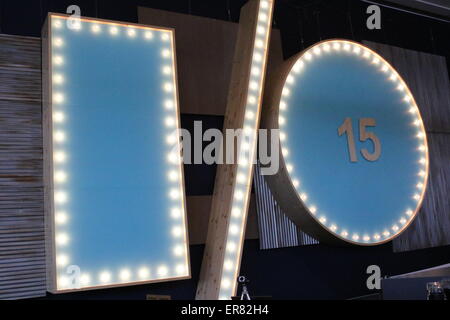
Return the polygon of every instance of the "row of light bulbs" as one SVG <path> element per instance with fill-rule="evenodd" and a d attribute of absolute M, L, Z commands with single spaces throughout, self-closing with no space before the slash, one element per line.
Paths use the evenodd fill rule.
<path fill-rule="evenodd" d="M 376 53 L 369 49 L 359 44 L 343 40 L 333 40 L 320 43 L 307 50 L 295 63 L 286 79 L 282 92 L 282 97 L 279 106 L 279 115 L 278 122 L 280 130 L 280 139 L 282 146 L 282 153 L 286 163 L 286 168 L 289 173 L 293 185 L 297 191 L 299 196 L 310 212 L 321 224 L 333 233 L 343 238 L 357 242 L 375 243 L 388 239 L 403 229 L 414 216 L 414 211 L 411 209 L 407 209 L 397 222 L 392 224 L 391 228 L 387 228 L 381 232 L 376 232 L 371 235 L 367 234 L 361 234 L 341 228 L 334 223 L 328 220 L 325 215 L 318 214 L 318 210 L 316 205 L 308 202 L 308 195 L 305 189 L 300 186 L 300 179 L 294 172 L 294 167 L 289 161 L 289 150 L 287 140 L 287 135 L 285 128 L 288 118 L 286 114 L 288 107 L 288 102 L 291 92 L 291 86 L 295 83 L 295 79 L 300 76 L 303 70 L 308 64 L 326 54 L 352 54 L 360 57 L 375 67 L 381 72 L 386 74 L 387 80 L 393 83 L 395 89 L 404 94 L 402 98 L 407 105 L 407 110 L 412 116 L 411 124 L 419 129 L 416 134 L 418 143 L 417 150 L 420 154 L 418 162 L 419 165 L 418 178 L 416 186 L 417 192 L 413 193 L 412 198 L 419 204 L 422 200 L 425 190 L 428 168 L 428 161 L 427 144 L 425 131 L 418 107 L 413 97 L 406 84 L 395 70 L 381 57 Z"/>
<path fill-rule="evenodd" d="M 245 222 L 251 184 L 252 163 L 255 155 L 256 145 L 256 133 L 261 102 L 262 88 L 266 64 L 268 42 L 271 25 L 273 2 L 272 0 L 261 0 L 259 3 L 258 18 L 256 28 L 256 37 L 254 41 L 254 47 L 252 56 L 252 60 L 244 118 L 243 129 L 243 137 L 240 142 L 239 146 L 238 161 L 236 177 L 236 183 L 234 187 L 231 209 L 231 215 L 228 230 L 222 274 L 219 293 L 219 299 L 224 300 L 230 299 L 235 292 L 236 288 L 236 282 L 242 248 Z"/>
<path fill-rule="evenodd" d="M 168 196 L 173 206 L 168 212 L 173 222 L 173 226 L 169 231 L 174 241 L 173 254 L 179 261 L 172 269 L 167 265 L 161 265 L 156 268 L 156 279 L 167 277 L 178 277 L 188 275 L 187 262 L 187 245 L 184 208 L 184 196 L 182 180 L 181 158 L 176 150 L 180 151 L 180 142 L 177 138 L 176 131 L 179 126 L 177 96 L 175 81 L 173 45 L 169 31 L 158 31 L 161 35 L 161 40 L 167 43 L 161 51 L 161 57 L 162 61 L 161 74 L 163 78 L 162 89 L 166 97 L 161 106 L 165 111 L 166 115 L 163 120 L 167 133 L 167 158 L 168 170 L 167 177 L 170 187 Z M 63 270 L 71 263 L 68 248 L 71 239 L 67 230 L 70 217 L 64 207 L 68 200 L 68 194 L 64 189 L 64 185 L 70 177 L 64 169 L 64 165 L 68 159 L 68 154 L 64 147 L 64 143 L 67 138 L 64 128 L 64 124 L 67 120 L 63 108 L 66 102 L 66 98 L 63 92 L 63 86 L 65 82 L 63 71 L 65 60 L 63 54 L 65 41 L 57 29 L 62 29 L 64 25 L 64 19 L 52 17 L 52 26 L 56 29 L 52 38 L 52 75 L 53 91 L 52 98 L 53 140 L 53 160 L 54 166 L 53 179 L 55 187 L 54 197 L 55 209 L 55 226 L 56 262 L 58 269 L 57 287 L 63 289 L 70 289 L 73 285 Z M 126 282 L 150 280 L 150 267 L 143 266 L 134 274 L 128 269 L 119 270 L 117 277 L 113 272 L 106 270 L 102 271 L 95 277 L 87 273 L 83 273 L 78 281 L 81 286 L 102 285 L 111 284 L 118 281 Z M 113 24 L 109 29 L 112 37 L 124 31 L 131 37 L 137 36 L 137 30 L 133 27 L 120 28 Z M 103 28 L 95 22 L 93 23 L 86 23 L 94 34 L 99 34 Z M 143 29 L 142 33 L 145 39 L 153 39 L 155 32 Z M 82 29 L 82 23 L 79 28 L 71 30 L 78 31 Z"/>

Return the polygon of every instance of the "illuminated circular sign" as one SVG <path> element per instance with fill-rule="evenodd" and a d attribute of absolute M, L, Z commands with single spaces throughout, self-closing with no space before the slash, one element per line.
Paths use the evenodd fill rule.
<path fill-rule="evenodd" d="M 304 230 L 321 241 L 367 245 L 379 244 L 390 240 L 401 233 L 413 220 L 420 206 L 426 189 L 428 173 L 428 151 L 425 130 L 419 111 L 411 92 L 404 81 L 391 65 L 375 52 L 358 43 L 344 40 L 327 40 L 315 45 L 287 61 L 279 73 L 270 80 L 263 123 L 266 128 L 279 128 L 281 149 L 279 172 L 274 176 L 266 176 L 269 184 L 280 205 L 289 217 Z"/>

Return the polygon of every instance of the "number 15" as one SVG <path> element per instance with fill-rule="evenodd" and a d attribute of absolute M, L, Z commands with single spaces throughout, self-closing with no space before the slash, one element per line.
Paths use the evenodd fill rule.
<path fill-rule="evenodd" d="M 372 127 L 376 126 L 376 121 L 372 118 L 361 118 L 359 121 L 359 127 L 360 141 L 372 140 L 374 147 L 374 152 L 370 153 L 367 149 L 362 149 L 361 153 L 366 160 L 371 161 L 376 161 L 380 157 L 381 151 L 381 145 L 380 141 L 376 135 L 372 132 L 367 132 L 365 127 Z M 350 158 L 350 162 L 357 162 L 358 160 L 356 153 L 352 122 L 352 118 L 346 118 L 343 124 L 338 128 L 338 133 L 341 137 L 345 132 L 347 135 L 347 140 Z"/>

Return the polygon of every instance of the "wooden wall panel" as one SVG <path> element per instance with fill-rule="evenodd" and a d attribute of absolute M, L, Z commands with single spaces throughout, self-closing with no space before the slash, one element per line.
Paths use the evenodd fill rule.
<path fill-rule="evenodd" d="M 449 198 L 450 192 L 450 134 L 438 134 L 428 133 L 428 137 L 430 164 L 430 173 L 427 191 L 422 206 L 419 213 L 414 221 L 408 229 L 393 241 L 393 247 L 395 252 L 399 252 L 426 248 L 446 245 L 450 245 L 450 202 Z"/>
<path fill-rule="evenodd" d="M 0 299 L 9 299 L 42 296 L 46 293 L 45 276 L 45 254 L 44 231 L 42 163 L 41 88 L 41 46 L 39 38 L 0 35 Z"/>
<path fill-rule="evenodd" d="M 409 50 L 382 44 L 365 41 L 363 42 L 385 58 L 397 69 L 413 92 L 422 115 L 427 133 L 429 146 L 430 172 L 427 191 L 418 216 L 408 229 L 393 241 L 393 247 L 396 252 L 413 250 L 450 244 L 450 203 L 449 199 L 450 191 L 450 87 L 445 57 Z"/>
<path fill-rule="evenodd" d="M 441 56 L 396 47 L 368 41 L 363 41 L 363 43 L 377 52 L 382 56 L 397 70 L 407 83 L 413 94 L 420 109 L 424 121 L 425 127 L 428 132 L 443 132 L 450 133 L 450 84 L 447 69 L 446 58 Z"/>
<path fill-rule="evenodd" d="M 231 77 L 231 70 L 238 30 L 238 24 L 236 23 L 148 8 L 138 7 L 138 21 L 142 24 L 147 24 L 175 28 L 177 53 L 178 78 L 180 91 L 180 108 L 182 113 L 210 115 L 224 115 L 227 102 L 228 89 Z M 271 35 L 268 66 L 269 70 L 278 66 L 283 60 L 280 31 L 273 28 Z"/>

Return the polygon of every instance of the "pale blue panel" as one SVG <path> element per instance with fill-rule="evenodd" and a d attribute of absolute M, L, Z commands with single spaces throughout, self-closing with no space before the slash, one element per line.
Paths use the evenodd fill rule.
<path fill-rule="evenodd" d="M 418 146 L 423 143 L 416 137 L 420 127 L 413 125 L 416 116 L 408 112 L 409 104 L 404 101 L 405 91 L 398 91 L 398 83 L 388 79 L 392 72 L 381 71 L 381 61 L 376 64 L 360 55 L 342 50 L 336 51 L 332 49 L 329 53 L 324 52 L 310 61 L 305 60 L 305 67 L 291 87 L 291 94 L 287 99 L 289 107 L 283 114 L 286 119 L 286 125 L 282 127 L 289 137 L 283 145 L 290 151 L 287 161 L 294 165 L 293 176 L 298 177 L 301 183 L 300 190 L 308 194 L 307 205 L 317 207 L 316 217 L 324 216 L 327 220 L 326 225 L 337 224 L 339 232 L 346 230 L 351 234 L 359 233 L 361 243 L 363 235 L 373 235 L 387 230 L 393 235 L 392 225 L 397 224 L 400 230 L 403 226 L 399 221 L 402 217 L 409 219 L 405 213 L 408 209 L 415 210 L 418 203 L 412 196 L 422 191 L 415 186 L 425 178 L 418 176 L 418 172 L 426 168 L 418 161 L 425 154 L 418 151 Z M 374 147 L 371 141 L 360 142 L 359 122 L 360 118 L 375 118 L 376 127 L 367 127 L 367 131 L 375 133 L 381 142 L 382 150 L 380 158 L 374 162 L 365 160 L 360 151 L 365 148 L 372 153 Z M 358 162 L 350 162 L 346 135 L 338 136 L 338 129 L 347 117 L 352 118 Z"/>
<path fill-rule="evenodd" d="M 83 22 L 80 30 L 71 30 L 62 19 L 63 26 L 59 28 L 53 27 L 53 58 L 60 56 L 64 59 L 61 65 L 53 64 L 53 75 L 62 74 L 65 82 L 53 85 L 53 94 L 64 94 L 64 102 L 59 104 L 54 101 L 53 112 L 64 112 L 65 120 L 62 124 L 55 123 L 54 132 L 62 129 L 67 137 L 63 143 L 54 142 L 54 152 L 63 151 L 68 155 L 64 164 L 54 163 L 55 171 L 62 170 L 67 173 L 67 181 L 62 184 L 55 182 L 55 194 L 62 190 L 66 192 L 68 200 L 62 204 L 55 203 L 55 212 L 66 211 L 69 219 L 65 225 L 57 225 L 57 231 L 67 233 L 70 238 L 68 245 L 57 247 L 57 255 L 67 255 L 70 265 L 80 266 L 81 274 L 89 274 L 89 285 L 113 284 L 131 281 L 139 281 L 184 276 L 188 274 L 184 247 L 185 231 L 183 223 L 184 213 L 175 221 L 170 215 L 172 208 L 182 208 L 182 198 L 173 200 L 169 195 L 171 189 L 180 190 L 180 175 L 175 183 L 168 180 L 169 170 L 180 172 L 179 165 L 168 162 L 167 156 L 172 147 L 167 142 L 167 135 L 173 131 L 164 124 L 167 117 L 177 118 L 176 109 L 168 110 L 163 106 L 166 99 L 175 100 L 174 91 L 164 91 L 164 83 L 173 84 L 173 72 L 166 74 L 162 72 L 164 66 L 174 69 L 171 55 L 164 57 L 162 51 L 171 49 L 171 32 L 152 30 L 152 38 L 148 39 L 145 34 L 150 30 L 135 28 L 133 36 L 129 35 L 127 26 L 116 26 L 118 34 L 112 35 L 109 24 L 98 24 L 100 31 L 96 33 L 92 31 L 93 22 Z M 111 274 L 111 279 L 102 284 L 99 280 L 103 271 Z M 130 278 L 126 281 L 118 276 L 123 269 L 129 270 Z M 185 254 L 174 256 L 174 248 L 181 244 Z M 171 229 L 175 227 L 181 227 L 182 234 L 175 238 Z M 149 275 L 139 277 L 139 271 L 143 266 L 150 271 Z M 66 272 L 66 265 L 58 270 L 61 276 Z M 62 39 L 63 45 L 57 46 L 57 39 Z M 162 40 L 163 33 L 170 37 Z"/>

